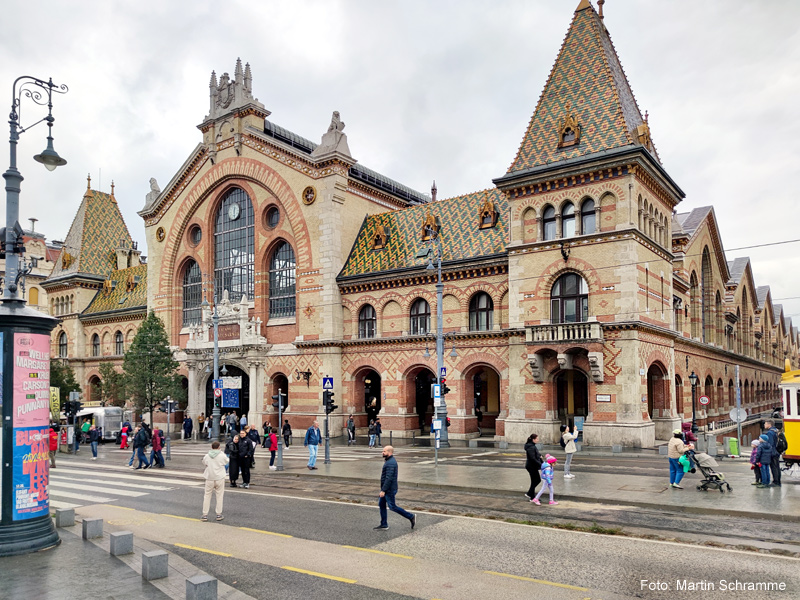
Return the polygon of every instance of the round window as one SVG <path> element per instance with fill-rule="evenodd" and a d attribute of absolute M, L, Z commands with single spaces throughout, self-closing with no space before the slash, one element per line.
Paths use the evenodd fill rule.
<path fill-rule="evenodd" d="M 265 217 L 267 227 L 271 229 L 277 227 L 279 223 L 280 219 L 280 213 L 278 208 L 274 206 L 268 208 L 266 214 L 266 219 Z"/>
<path fill-rule="evenodd" d="M 195 225 L 190 228 L 189 233 L 189 238 L 191 245 L 196 246 L 201 242 L 202 238 L 202 231 L 199 226 Z"/>

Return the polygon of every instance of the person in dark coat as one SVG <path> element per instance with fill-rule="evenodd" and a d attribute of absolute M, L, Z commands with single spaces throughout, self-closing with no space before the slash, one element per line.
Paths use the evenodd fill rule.
<path fill-rule="evenodd" d="M 238 456 L 239 468 L 241 472 L 243 484 L 244 488 L 249 489 L 250 477 L 250 471 L 254 448 L 252 440 L 248 437 L 246 433 L 240 433 L 237 437 L 239 438 L 238 445 Z"/>
<path fill-rule="evenodd" d="M 151 464 L 148 460 L 145 454 L 145 449 L 149 440 L 147 432 L 143 423 L 142 427 L 139 429 L 134 438 L 133 445 L 134 450 L 139 461 L 138 465 L 135 469 L 150 468 Z"/>
<path fill-rule="evenodd" d="M 526 463 L 525 467 L 529 474 L 531 482 L 529 489 L 524 496 L 530 500 L 534 498 L 536 494 L 536 488 L 541 482 L 540 472 L 542 464 L 542 457 L 536 445 L 538 441 L 538 435 L 534 433 L 530 435 L 525 444 L 524 449 L 526 453 Z"/>
<path fill-rule="evenodd" d="M 756 466 L 761 469 L 761 483 L 756 487 L 763 488 L 770 486 L 770 465 L 774 451 L 774 447 L 771 443 L 769 434 L 764 434 L 760 435 L 761 442 L 756 451 Z"/>
<path fill-rule="evenodd" d="M 184 439 L 191 439 L 192 432 L 193 428 L 193 422 L 190 417 L 186 416 L 183 421 L 183 425 Z"/>
<path fill-rule="evenodd" d="M 255 448 L 260 444 L 260 438 L 256 426 L 246 426 L 247 433 L 247 437 L 253 444 L 253 451 L 251 455 L 251 462 L 250 467 L 255 469 Z"/>
<path fill-rule="evenodd" d="M 778 441 L 778 434 L 779 430 L 775 427 L 775 423 L 773 419 L 769 419 L 765 421 L 764 429 L 764 433 L 768 435 L 773 451 L 770 463 L 770 468 L 772 479 L 772 485 L 781 487 L 780 454 L 777 449 Z"/>
<path fill-rule="evenodd" d="M 292 434 L 292 429 L 289 423 L 288 419 L 286 419 L 282 428 L 282 433 L 284 440 L 284 444 L 287 449 L 290 445 L 290 438 Z"/>
<path fill-rule="evenodd" d="M 230 461 L 228 471 L 230 483 L 230 487 L 238 487 L 237 482 L 239 474 L 239 443 L 240 439 L 237 433 L 226 443 L 225 452 L 228 456 Z"/>
<path fill-rule="evenodd" d="M 347 423 L 348 445 L 352 445 L 355 444 L 355 440 L 356 430 L 355 424 L 352 414 L 348 419 Z"/>
<path fill-rule="evenodd" d="M 692 426 L 691 422 L 684 422 L 681 426 L 682 430 L 682 434 L 683 440 L 685 444 L 693 443 L 698 441 L 697 437 L 691 431 Z"/>
<path fill-rule="evenodd" d="M 378 530 L 389 530 L 387 507 L 394 512 L 406 518 L 410 521 L 412 530 L 416 524 L 416 515 L 408 512 L 396 505 L 395 499 L 398 489 L 398 467 L 397 462 L 393 455 L 393 446 L 387 445 L 383 450 L 384 463 L 381 475 L 381 487 L 379 505 L 381 520 L 381 524 L 373 529 Z"/>

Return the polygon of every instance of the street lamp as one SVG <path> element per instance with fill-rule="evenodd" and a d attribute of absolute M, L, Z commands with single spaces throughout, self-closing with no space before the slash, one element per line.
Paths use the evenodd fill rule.
<path fill-rule="evenodd" d="M 696 420 L 696 392 L 697 386 L 699 379 L 697 375 L 692 371 L 689 378 L 691 384 L 692 396 L 692 425 L 691 430 L 693 434 L 696 434 L 698 431 Z"/>
<path fill-rule="evenodd" d="M 48 148 L 33 158 L 51 170 L 67 163 L 54 151 L 52 143 L 52 93 L 67 93 L 67 86 L 23 75 L 15 80 L 12 89 L 12 104 L 9 116 L 10 134 L 10 166 L 3 176 L 6 181 L 6 225 L 1 234 L 6 265 L 2 302 L 0 306 L 0 356 L 5 372 L 2 381 L 2 421 L 0 435 L 0 556 L 28 553 L 57 545 L 61 542 L 49 514 L 49 497 L 47 491 L 49 477 L 48 448 L 50 412 L 49 407 L 50 334 L 58 320 L 25 306 L 25 301 L 18 293 L 20 279 L 30 273 L 32 265 L 20 264 L 20 255 L 24 252 L 23 231 L 19 224 L 19 197 L 23 178 L 17 168 L 17 146 L 20 134 L 43 121 L 48 125 Z M 25 128 L 20 127 L 22 97 L 49 108 L 47 116 Z"/>
<path fill-rule="evenodd" d="M 434 227 L 428 226 L 425 230 L 431 239 L 437 242 L 437 281 L 436 285 L 437 301 L 437 322 L 436 345 L 437 364 L 436 381 L 441 387 L 442 379 L 442 372 L 444 364 L 443 310 L 443 297 L 442 264 L 442 245 L 439 233 Z M 441 396 L 439 405 L 434 407 L 436 418 L 441 422 L 440 445 L 444 448 L 450 447 L 447 425 L 447 410 L 445 397 Z M 434 270 L 433 262 L 429 255 L 426 270 Z"/>
<path fill-rule="evenodd" d="M 214 301 L 214 307 L 212 315 L 213 333 L 213 376 L 214 380 L 219 380 L 219 356 L 218 335 L 219 317 L 217 309 L 216 295 Z M 213 400 L 214 404 L 212 412 L 212 436 L 214 440 L 218 440 L 220 432 L 220 418 L 221 414 L 220 405 L 220 398 L 214 395 Z M 203 310 L 208 310 L 210 306 L 205 296 L 201 304 Z"/>

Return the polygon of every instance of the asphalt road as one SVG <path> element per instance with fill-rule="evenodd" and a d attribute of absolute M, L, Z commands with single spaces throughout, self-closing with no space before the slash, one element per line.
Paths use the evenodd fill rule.
<path fill-rule="evenodd" d="M 800 598 L 800 563 L 797 559 L 646 540 L 568 531 L 491 520 L 420 512 L 416 529 L 412 531 L 407 520 L 390 513 L 388 532 L 373 531 L 379 520 L 377 505 L 328 500 L 332 495 L 314 480 L 295 480 L 296 490 L 226 489 L 223 523 L 199 522 L 202 493 L 196 479 L 158 471 L 133 472 L 89 465 L 79 470 L 65 465 L 60 475 L 64 481 L 80 479 L 85 493 L 102 497 L 104 488 L 136 490 L 140 484 L 141 496 L 122 495 L 109 502 L 86 504 L 76 512 L 105 518 L 110 527 L 124 528 L 157 543 L 254 598 L 320 598 L 324 597 L 365 598 L 565 598 L 611 600 L 618 598 Z M 785 584 L 784 592 L 721 590 L 721 581 Z M 418 499 L 409 504 L 411 490 L 401 490 L 397 502 L 406 508 L 419 504 Z"/>

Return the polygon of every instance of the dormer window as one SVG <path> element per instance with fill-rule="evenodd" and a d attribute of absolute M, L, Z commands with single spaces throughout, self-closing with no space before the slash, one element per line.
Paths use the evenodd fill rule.
<path fill-rule="evenodd" d="M 558 126 L 559 140 L 558 147 L 563 148 L 578 145 L 580 141 L 581 130 L 581 126 L 576 115 L 571 112 L 571 106 L 567 102 L 565 117 L 559 120 Z"/>
<path fill-rule="evenodd" d="M 496 211 L 494 203 L 489 198 L 486 192 L 484 201 L 479 210 L 479 229 L 491 228 L 495 226 L 499 216 L 498 212 Z"/>

